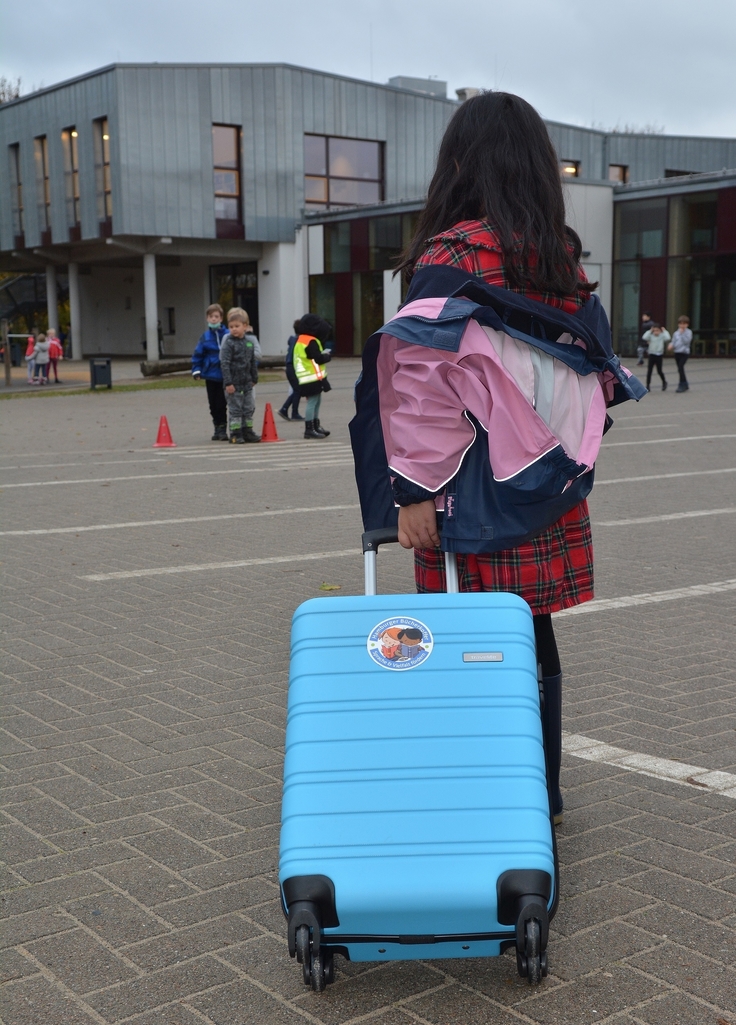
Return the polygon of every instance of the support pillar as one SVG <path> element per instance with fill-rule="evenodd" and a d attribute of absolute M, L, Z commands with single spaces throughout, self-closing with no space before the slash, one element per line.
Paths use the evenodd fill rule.
<path fill-rule="evenodd" d="M 81 325 L 81 314 L 79 292 L 79 276 L 77 263 L 68 263 L 68 270 L 69 299 L 70 311 L 71 357 L 74 361 L 83 359 Z"/>
<path fill-rule="evenodd" d="M 48 328 L 54 331 L 58 334 L 59 327 L 58 316 L 58 303 L 57 288 L 56 269 L 55 265 L 50 263 L 46 265 L 46 286 L 47 308 Z"/>
<path fill-rule="evenodd" d="M 157 285 L 156 276 L 156 258 L 154 253 L 144 253 L 143 258 L 144 296 L 146 338 L 146 357 L 148 361 L 157 361 L 159 357 L 158 328 Z"/>

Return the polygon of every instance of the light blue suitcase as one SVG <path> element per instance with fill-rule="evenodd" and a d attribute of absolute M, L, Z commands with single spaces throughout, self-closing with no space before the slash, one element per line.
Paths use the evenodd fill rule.
<path fill-rule="evenodd" d="M 334 977 L 334 953 L 358 962 L 496 956 L 515 945 L 518 971 L 534 985 L 545 974 L 548 927 L 558 895 L 556 852 L 546 780 L 533 623 L 529 606 L 516 595 L 504 593 L 458 593 L 454 556 L 446 556 L 450 594 L 377 596 L 375 592 L 376 551 L 379 543 L 396 540 L 395 530 L 364 534 L 366 597 L 317 598 L 303 603 L 293 616 L 279 875 L 291 955 L 301 963 L 305 983 L 320 992 Z"/>

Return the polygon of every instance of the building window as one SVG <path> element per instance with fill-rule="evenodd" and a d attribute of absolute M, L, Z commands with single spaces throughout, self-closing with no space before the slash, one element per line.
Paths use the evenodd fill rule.
<path fill-rule="evenodd" d="M 667 199 L 657 199 L 618 203 L 615 207 L 615 259 L 620 260 L 657 258 L 666 255 L 667 211 Z"/>
<path fill-rule="evenodd" d="M 79 187 L 78 131 L 72 126 L 61 131 L 61 136 L 64 164 L 67 226 L 69 230 L 69 240 L 73 242 L 81 240 L 80 198 Z"/>
<path fill-rule="evenodd" d="M 627 165 L 617 164 L 609 164 L 608 169 L 608 180 L 623 184 L 629 182 L 629 169 Z"/>
<path fill-rule="evenodd" d="M 212 128 L 216 237 L 242 239 L 244 235 L 241 202 L 240 127 L 214 124 Z"/>
<path fill-rule="evenodd" d="M 176 326 L 175 307 L 167 307 L 165 311 L 166 313 L 166 324 L 167 328 L 165 333 L 168 335 L 176 335 Z"/>
<path fill-rule="evenodd" d="M 242 263 L 210 266 L 210 301 L 221 305 L 225 311 L 233 307 L 239 307 L 245 310 L 248 314 L 254 333 L 258 336 L 258 264 L 254 261 Z"/>
<path fill-rule="evenodd" d="M 560 161 L 560 168 L 562 176 L 572 178 L 580 177 L 580 173 L 581 165 L 579 160 L 566 160 L 568 159 Z"/>
<path fill-rule="evenodd" d="M 22 188 L 22 180 L 20 162 L 20 144 L 13 144 L 9 148 L 12 217 L 14 246 L 18 248 L 25 248 L 23 199 Z"/>
<path fill-rule="evenodd" d="M 378 203 L 384 199 L 383 142 L 306 134 L 304 138 L 305 184 L 305 205 L 308 210 L 329 209 Z"/>
<path fill-rule="evenodd" d="M 110 140 L 108 118 L 99 118 L 93 122 L 94 137 L 96 195 L 97 215 L 101 237 L 109 237 L 112 233 L 112 207 L 110 153 Z"/>
<path fill-rule="evenodd" d="M 38 225 L 40 234 L 41 244 L 46 246 L 52 242 L 51 230 L 51 205 L 48 148 L 48 144 L 46 136 L 34 138 L 34 154 L 36 178 L 37 212 Z"/>

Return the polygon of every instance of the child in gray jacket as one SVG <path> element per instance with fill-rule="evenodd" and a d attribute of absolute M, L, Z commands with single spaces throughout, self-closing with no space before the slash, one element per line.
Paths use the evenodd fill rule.
<path fill-rule="evenodd" d="M 252 335 L 248 335 L 249 321 L 248 315 L 243 309 L 235 307 L 229 310 L 227 316 L 228 333 L 223 339 L 220 350 L 220 363 L 230 423 L 230 441 L 234 444 L 257 443 L 262 439 L 253 431 L 253 416 L 255 409 L 253 387 L 258 381 L 257 359 Z"/>
<path fill-rule="evenodd" d="M 651 328 L 643 335 L 643 339 L 648 345 L 648 359 L 646 387 L 650 388 L 652 373 L 655 366 L 662 383 L 662 390 L 667 390 L 667 382 L 662 369 L 662 363 L 665 345 L 670 341 L 670 335 L 659 323 L 653 323 Z"/>

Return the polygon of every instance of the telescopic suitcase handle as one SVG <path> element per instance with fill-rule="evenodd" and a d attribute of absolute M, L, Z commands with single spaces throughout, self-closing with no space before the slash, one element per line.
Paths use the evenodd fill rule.
<path fill-rule="evenodd" d="M 376 570 L 378 549 L 381 544 L 398 543 L 398 533 L 396 528 L 380 528 L 362 533 L 362 547 L 364 555 L 365 583 L 365 595 L 377 595 L 377 574 Z M 459 584 L 456 553 L 444 552 L 447 587 L 447 593 L 459 593 Z"/>

